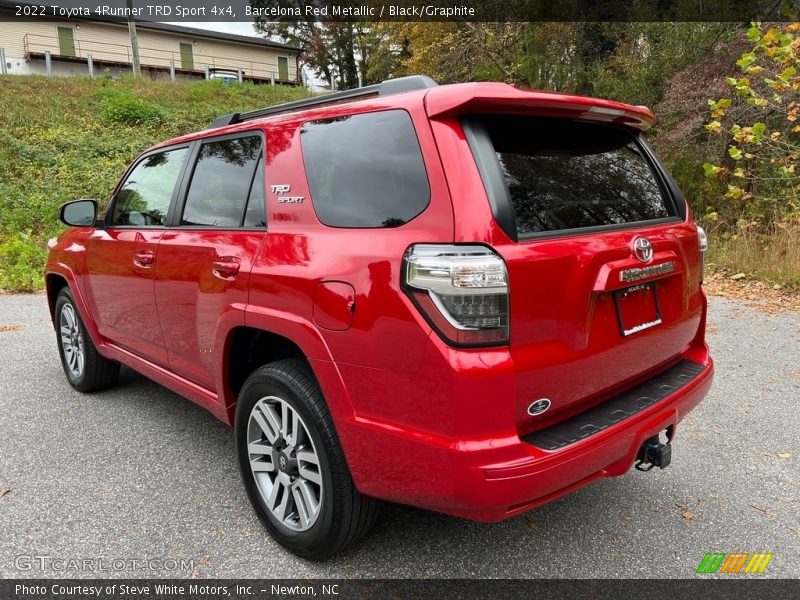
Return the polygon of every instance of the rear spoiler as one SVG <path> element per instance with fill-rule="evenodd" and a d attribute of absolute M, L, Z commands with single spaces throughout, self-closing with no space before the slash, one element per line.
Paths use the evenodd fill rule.
<path fill-rule="evenodd" d="M 429 90 L 425 98 L 426 109 L 429 116 L 442 118 L 489 112 L 535 114 L 541 116 L 563 117 L 598 122 L 603 122 L 627 126 L 644 132 L 656 123 L 656 118 L 646 106 L 635 106 L 613 101 L 566 94 L 534 90 L 526 91 L 504 83 L 468 83 L 464 84 L 437 87 Z"/>

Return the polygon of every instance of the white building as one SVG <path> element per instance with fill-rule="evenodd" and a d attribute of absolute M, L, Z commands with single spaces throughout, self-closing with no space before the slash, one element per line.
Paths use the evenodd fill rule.
<path fill-rule="evenodd" d="M 194 78 L 232 76 L 255 82 L 272 82 L 292 85 L 302 83 L 297 67 L 298 49 L 265 39 L 217 32 L 162 23 L 137 22 L 139 53 L 143 75 L 155 78 Z M 51 74 L 64 76 L 89 74 L 91 67 L 96 75 L 107 69 L 113 77 L 132 70 L 132 55 L 127 23 L 123 21 L 111 21 L 80 19 L 39 21 L 34 19 L 19 20 L 9 16 L 3 19 L 0 13 L 0 47 L 3 51 L 6 73 L 16 74 Z"/>

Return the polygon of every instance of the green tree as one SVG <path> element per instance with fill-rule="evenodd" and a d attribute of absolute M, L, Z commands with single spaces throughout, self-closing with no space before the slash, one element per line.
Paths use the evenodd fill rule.
<path fill-rule="evenodd" d="M 739 208 L 743 215 L 764 225 L 770 225 L 789 215 L 796 215 L 800 210 L 800 79 L 800 22 L 767 27 L 754 23 L 746 33 L 753 47 L 742 54 L 737 63 L 742 76 L 727 78 L 732 94 L 709 102 L 711 120 L 704 126 L 711 134 L 724 137 L 727 147 L 727 159 L 716 164 L 704 163 L 706 176 L 722 179 L 727 185 L 726 200 Z"/>
<path fill-rule="evenodd" d="M 373 62 L 385 60 L 387 42 L 377 24 L 354 21 L 322 22 L 310 17 L 296 21 L 270 22 L 258 17 L 255 21 L 255 26 L 268 37 L 273 38 L 300 48 L 300 60 L 306 64 L 316 76 L 336 89 L 349 89 L 379 81 L 388 67 L 373 66 Z M 304 15 L 306 2 L 299 0 L 252 0 L 251 5 L 255 8 L 272 7 L 277 6 L 297 9 Z M 343 6 L 356 7 L 360 4 L 344 2 Z"/>

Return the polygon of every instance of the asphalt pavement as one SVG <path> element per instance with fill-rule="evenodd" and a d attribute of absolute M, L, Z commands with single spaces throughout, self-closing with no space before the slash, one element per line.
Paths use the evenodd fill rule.
<path fill-rule="evenodd" d="M 297 559 L 270 539 L 250 508 L 237 473 L 231 430 L 200 408 L 127 369 L 116 389 L 87 396 L 74 391 L 64 379 L 44 296 L 0 296 L 0 577 L 426 577 L 692 578 L 705 552 L 769 552 L 775 554 L 763 577 L 800 577 L 800 314 L 768 315 L 731 300 L 711 298 L 709 337 L 718 367 L 711 395 L 679 426 L 669 469 L 603 480 L 532 512 L 499 524 L 485 525 L 402 506 L 388 504 L 372 534 L 359 546 L 322 564 Z"/>

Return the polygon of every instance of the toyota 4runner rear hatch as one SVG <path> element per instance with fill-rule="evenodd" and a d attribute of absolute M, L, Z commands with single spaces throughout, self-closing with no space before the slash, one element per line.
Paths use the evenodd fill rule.
<path fill-rule="evenodd" d="M 529 110 L 526 115 L 518 104 L 512 113 L 471 111 L 457 116 L 481 177 L 495 226 L 486 241 L 507 262 L 509 295 L 508 338 L 517 379 L 517 423 L 521 434 L 542 429 L 585 410 L 677 363 L 688 351 L 701 323 L 704 299 L 701 290 L 702 262 L 697 228 L 688 220 L 684 197 L 638 133 L 650 123 L 631 118 L 621 109 L 588 110 L 585 106 L 575 114 L 558 114 L 558 110 Z M 527 413 L 537 399 L 548 399 L 550 410 L 538 417 Z M 465 243 L 475 225 L 457 227 Z M 552 95 L 556 107 L 560 96 Z"/>

